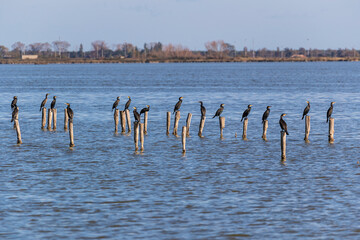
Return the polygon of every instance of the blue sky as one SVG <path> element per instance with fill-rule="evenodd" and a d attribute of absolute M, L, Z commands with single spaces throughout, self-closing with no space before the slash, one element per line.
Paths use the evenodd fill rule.
<path fill-rule="evenodd" d="M 77 49 L 81 42 L 86 49 L 90 49 L 91 42 L 97 40 L 107 41 L 109 48 L 118 43 L 129 42 L 141 47 L 146 42 L 152 42 L 159 41 L 163 43 L 181 44 L 195 50 L 204 50 L 204 43 L 211 40 L 222 40 L 235 45 L 237 49 L 241 49 L 245 46 L 256 49 L 265 47 L 271 49 L 288 47 L 293 48 L 353 48 L 360 49 L 360 31 L 358 30 L 360 21 L 360 1 L 355 0 L 185 0 L 0 0 L 0 44 L 9 47 L 16 41 L 21 41 L 27 44 L 35 42 L 51 42 L 59 39 L 68 41 L 71 45 L 70 50 Z"/>

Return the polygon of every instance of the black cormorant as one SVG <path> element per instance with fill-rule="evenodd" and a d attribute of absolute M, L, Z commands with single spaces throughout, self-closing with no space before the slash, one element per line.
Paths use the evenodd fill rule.
<path fill-rule="evenodd" d="M 137 108 L 135 107 L 132 108 L 134 109 L 133 112 L 135 120 L 135 121 L 140 122 L 140 115 L 137 111 Z"/>
<path fill-rule="evenodd" d="M 182 102 L 183 97 L 179 97 L 179 100 L 174 107 L 174 109 L 173 114 L 180 109 Z"/>
<path fill-rule="evenodd" d="M 270 110 L 271 106 L 267 106 L 267 108 L 262 117 L 262 123 L 264 123 L 265 119 L 266 121 L 270 113 Z"/>
<path fill-rule="evenodd" d="M 221 104 L 219 109 L 218 109 L 213 117 L 214 118 L 217 116 L 219 116 L 219 118 L 224 109 L 225 104 Z"/>
<path fill-rule="evenodd" d="M 249 114 L 251 110 L 251 107 L 254 105 L 248 105 L 248 107 L 243 113 L 241 121 L 242 121 L 245 117 L 246 119 Z"/>
<path fill-rule="evenodd" d="M 67 112 L 70 122 L 72 122 L 74 115 L 73 111 L 70 107 L 70 103 L 65 103 L 67 106 Z"/>
<path fill-rule="evenodd" d="M 283 120 L 283 116 L 287 115 L 284 113 L 283 113 L 280 118 L 279 123 L 282 130 L 283 131 L 285 131 L 288 136 L 289 134 L 287 130 L 287 125 L 285 121 Z"/>
<path fill-rule="evenodd" d="M 302 120 L 304 117 L 305 116 L 309 113 L 310 109 L 310 103 L 311 102 L 307 101 L 308 104 L 305 108 L 303 112 Z"/>
<path fill-rule="evenodd" d="M 201 117 L 205 117 L 206 115 L 206 108 L 203 106 L 203 102 L 201 101 L 198 102 L 202 105 L 200 107 L 201 113 Z"/>
<path fill-rule="evenodd" d="M 51 109 L 54 109 L 56 104 L 56 96 L 53 96 L 53 99 L 51 103 Z"/>
<path fill-rule="evenodd" d="M 14 96 L 12 101 L 11 104 L 11 109 L 12 109 L 16 108 L 17 104 L 17 96 Z"/>
<path fill-rule="evenodd" d="M 150 110 L 150 106 L 149 105 L 145 105 L 148 107 L 141 109 L 140 114 L 140 115 L 144 113 L 149 111 Z"/>
<path fill-rule="evenodd" d="M 41 102 L 40 109 L 39 111 L 41 111 L 42 108 L 45 107 L 46 101 L 47 103 L 47 98 L 49 94 L 50 93 L 47 93 L 44 100 Z"/>
<path fill-rule="evenodd" d="M 327 123 L 332 114 L 333 110 L 333 104 L 336 102 L 331 102 L 331 104 L 327 112 L 327 121 L 326 121 Z"/>
<path fill-rule="evenodd" d="M 113 104 L 112 110 L 117 108 L 118 105 L 120 101 L 120 97 L 118 95 L 117 99 Z"/>
<path fill-rule="evenodd" d="M 19 117 L 18 116 L 19 109 L 16 105 L 12 113 L 12 118 L 11 122 L 12 122 Z"/>
<path fill-rule="evenodd" d="M 128 109 L 130 105 L 131 101 L 130 95 L 129 97 L 128 95 L 128 100 L 125 105 L 124 111 Z"/>

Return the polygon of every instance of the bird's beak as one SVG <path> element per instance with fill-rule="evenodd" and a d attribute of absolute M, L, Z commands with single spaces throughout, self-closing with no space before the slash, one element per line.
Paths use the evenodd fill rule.
<path fill-rule="evenodd" d="M 251 107 L 254 105 L 249 105 Z"/>

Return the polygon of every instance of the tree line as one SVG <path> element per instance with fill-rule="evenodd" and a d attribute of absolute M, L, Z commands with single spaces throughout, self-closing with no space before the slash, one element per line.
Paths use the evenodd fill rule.
<path fill-rule="evenodd" d="M 10 48 L 0 44 L 0 59 L 21 59 L 21 55 L 37 55 L 42 59 L 56 59 L 60 58 L 65 59 L 148 59 L 153 60 L 176 59 L 180 60 L 203 59 L 223 60 L 241 58 L 278 58 L 282 59 L 287 58 L 319 58 L 323 57 L 330 58 L 356 58 L 360 57 L 360 51 L 353 49 L 312 49 L 298 48 L 300 49 L 287 48 L 271 50 L 266 48 L 256 49 L 249 49 L 245 46 L 241 49 L 237 49 L 234 45 L 221 40 L 207 42 L 204 44 L 205 50 L 192 50 L 180 44 L 163 44 L 160 42 L 155 42 L 145 43 L 142 48 L 126 42 L 117 44 L 110 45 L 104 41 L 98 40 L 92 42 L 90 50 L 85 51 L 82 44 L 70 51 L 71 43 L 59 40 L 51 43 L 46 42 L 44 43 L 32 43 L 27 45 L 21 42 L 13 43 Z"/>

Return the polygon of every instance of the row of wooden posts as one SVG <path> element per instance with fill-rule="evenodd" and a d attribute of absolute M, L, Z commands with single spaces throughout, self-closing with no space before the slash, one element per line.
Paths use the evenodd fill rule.
<path fill-rule="evenodd" d="M 134 124 L 134 137 L 135 151 L 139 151 L 139 132 L 140 134 L 140 151 L 144 151 L 144 134 L 147 134 L 148 111 L 144 112 L 144 122 L 142 123 L 135 121 Z M 130 110 L 120 111 L 116 108 L 114 114 L 115 132 L 118 133 L 119 117 L 120 116 L 121 130 L 122 134 L 126 132 L 126 124 L 128 132 L 132 131 L 131 127 Z M 57 109 L 48 109 L 48 119 L 46 116 L 46 108 L 42 108 L 42 121 L 41 128 L 45 130 L 46 120 L 47 118 L 47 130 L 56 130 L 57 126 Z M 68 117 L 67 110 L 65 107 L 64 112 L 64 130 L 69 130 L 70 143 L 69 146 L 74 148 L 73 122 Z M 186 121 L 186 126 L 182 126 L 182 150 L 184 154 L 186 151 L 186 138 L 189 136 L 192 114 L 188 113 Z M 284 162 L 286 159 L 286 133 L 281 130 L 281 158 Z M 328 139 L 329 143 L 334 143 L 334 118 L 329 118 L 329 132 Z M 310 125 L 310 116 L 305 116 L 305 135 L 304 140 L 309 143 Z M 180 117 L 180 111 L 177 111 L 175 115 L 174 125 L 172 134 L 178 137 L 178 129 Z M 14 127 L 17 133 L 17 143 L 22 145 L 20 127 L 17 115 L 14 121 Z M 242 139 L 247 141 L 247 134 L 248 118 L 245 118 L 243 122 L 243 130 Z M 225 117 L 219 116 L 220 137 L 223 138 L 223 130 L 225 127 Z M 203 130 L 206 118 L 205 116 L 201 116 L 199 127 L 198 136 L 202 137 Z M 171 112 L 167 112 L 166 134 L 170 135 L 171 119 Z M 263 121 L 263 129 L 262 140 L 268 141 L 266 136 L 268 127 L 268 120 Z"/>

